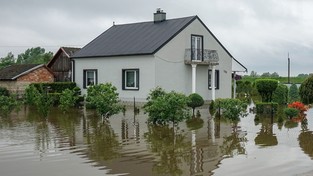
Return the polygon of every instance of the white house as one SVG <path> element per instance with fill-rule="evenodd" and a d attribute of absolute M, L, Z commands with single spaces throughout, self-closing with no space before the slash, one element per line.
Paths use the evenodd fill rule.
<path fill-rule="evenodd" d="M 81 89 L 84 94 L 88 85 L 110 82 L 117 87 L 120 98 L 124 101 L 131 101 L 135 97 L 137 101 L 145 101 L 151 89 L 159 86 L 168 91 L 174 90 L 188 95 L 194 92 L 198 93 L 206 100 L 211 100 L 217 98 L 231 98 L 232 76 L 233 71 L 247 71 L 247 69 L 232 56 L 201 20 L 198 16 L 193 16 L 166 20 L 166 14 L 162 11 L 158 10 L 154 15 L 154 20 L 146 22 L 118 25 L 114 25 L 89 43 L 72 56 L 73 66 L 74 80 Z M 211 87 L 216 87 L 212 91 Z"/>

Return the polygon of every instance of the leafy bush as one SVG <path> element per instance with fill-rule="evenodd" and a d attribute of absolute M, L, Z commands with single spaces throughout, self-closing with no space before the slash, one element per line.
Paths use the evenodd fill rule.
<path fill-rule="evenodd" d="M 272 100 L 272 95 L 273 93 L 276 89 L 278 85 L 278 81 L 273 79 L 259 79 L 255 81 L 256 87 L 262 98 L 262 102 L 271 102 Z"/>
<path fill-rule="evenodd" d="M 158 87 L 157 88 L 151 91 L 147 99 L 148 101 L 144 106 L 145 113 L 148 113 L 149 117 L 148 121 L 154 124 L 166 124 L 170 122 L 176 123 L 188 118 L 189 116 L 188 112 L 187 107 L 188 98 L 183 94 L 177 93 L 173 91 L 168 93 L 165 92 L 162 88 Z"/>
<path fill-rule="evenodd" d="M 313 103 L 313 75 L 309 77 L 301 84 L 301 85 L 299 89 L 300 98 L 303 103 L 308 104 Z"/>
<path fill-rule="evenodd" d="M 196 93 L 192 93 L 194 94 L 190 94 L 188 98 L 190 100 L 187 103 L 188 107 L 191 107 L 193 111 L 193 117 L 195 114 L 194 112 L 196 107 L 199 107 L 203 105 L 204 103 L 204 101 L 202 97 L 198 94 Z"/>
<path fill-rule="evenodd" d="M 4 87 L 0 87 L 0 96 L 9 96 L 9 92 L 7 88 Z"/>
<path fill-rule="evenodd" d="M 299 113 L 300 111 L 298 109 L 294 108 L 286 108 L 285 107 L 284 112 L 288 118 L 289 116 L 290 120 L 292 117 L 296 117 Z"/>
<path fill-rule="evenodd" d="M 250 94 L 252 90 L 252 85 L 251 81 L 247 80 L 243 81 L 244 80 L 238 80 L 240 81 L 236 81 L 236 86 L 237 84 L 236 88 L 236 92 L 239 93 L 244 93 L 250 95 Z"/>
<path fill-rule="evenodd" d="M 48 117 L 47 116 L 50 110 L 50 108 L 55 100 L 52 97 L 48 92 L 47 88 L 42 85 L 44 84 L 37 84 L 40 85 L 36 88 L 37 87 L 33 84 L 31 84 L 25 89 L 25 93 L 24 102 L 29 105 L 34 105 L 36 108 L 39 114 L 44 117 Z"/>
<path fill-rule="evenodd" d="M 286 85 L 280 84 L 279 84 L 276 89 L 273 93 L 273 102 L 276 102 L 281 105 L 286 105 L 288 102 L 288 87 Z"/>
<path fill-rule="evenodd" d="M 73 90 L 67 89 L 63 91 L 62 91 L 61 95 L 59 99 L 60 103 L 59 106 L 63 112 L 67 112 L 68 111 L 70 107 L 74 107 L 75 104 L 79 97 L 77 96 L 79 95 L 74 95 L 77 93 Z"/>
<path fill-rule="evenodd" d="M 87 90 L 87 96 L 86 100 L 93 106 L 95 107 L 99 115 L 100 115 L 107 118 L 121 111 L 122 107 L 119 103 L 119 95 L 115 86 L 114 86 L 110 83 L 106 83 L 104 84 L 100 84 L 92 86 L 90 86 Z"/>
<path fill-rule="evenodd" d="M 25 103 L 29 105 L 34 105 L 35 103 L 35 98 L 38 93 L 39 93 L 35 86 L 32 84 L 31 84 L 25 89 L 24 102 Z"/>
<path fill-rule="evenodd" d="M 227 98 L 225 99 L 217 99 L 215 103 L 216 108 L 221 108 L 222 112 L 222 116 L 233 121 L 238 121 L 240 120 L 240 116 L 246 116 L 247 114 L 246 112 L 247 104 L 238 99 L 235 99 Z"/>
<path fill-rule="evenodd" d="M 0 95 L 0 114 L 1 116 L 5 116 L 5 117 L 15 109 L 18 105 L 18 103 L 15 97 L 11 96 L 8 96 Z"/>
<path fill-rule="evenodd" d="M 257 114 L 269 114 L 277 112 L 278 108 L 278 103 L 266 102 L 257 102 L 256 105 L 256 110 Z"/>
<path fill-rule="evenodd" d="M 292 84 L 290 87 L 289 92 L 289 100 L 290 102 L 299 101 L 300 99 L 299 92 L 298 88 L 296 84 Z"/>

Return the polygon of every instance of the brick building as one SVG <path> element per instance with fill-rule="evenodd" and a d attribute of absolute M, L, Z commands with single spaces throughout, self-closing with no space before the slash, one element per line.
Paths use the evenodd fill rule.
<path fill-rule="evenodd" d="M 4 68 L 0 70 L 0 87 L 4 87 L 8 89 L 10 92 L 19 94 L 23 94 L 25 89 L 30 83 L 49 82 L 54 82 L 55 76 L 53 72 L 47 67 L 43 64 L 21 64 L 17 65 L 12 65 Z"/>

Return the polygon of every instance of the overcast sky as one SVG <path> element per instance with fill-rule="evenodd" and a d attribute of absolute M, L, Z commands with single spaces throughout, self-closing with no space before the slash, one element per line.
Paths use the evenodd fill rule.
<path fill-rule="evenodd" d="M 313 73 L 313 0 L 307 0 L 183 0 L 86 0 L 0 0 L 0 57 L 4 57 L 11 51 L 17 56 L 28 48 L 40 46 L 54 53 L 62 46 L 82 47 L 114 24 L 121 24 L 146 21 L 151 21 L 156 8 L 160 8 L 167 13 L 167 19 L 198 15 L 201 19 L 235 58 L 248 68 L 249 72 L 254 71 L 260 74 L 267 72 L 277 72 L 282 76 L 287 76 L 287 58 L 289 52 L 291 63 L 291 75 L 297 75 L 301 73 Z"/>

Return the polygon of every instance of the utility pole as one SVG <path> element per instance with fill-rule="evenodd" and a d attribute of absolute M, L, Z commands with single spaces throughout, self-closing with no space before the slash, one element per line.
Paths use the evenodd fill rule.
<path fill-rule="evenodd" d="M 289 51 L 288 54 L 288 84 L 290 84 L 290 64 Z"/>

